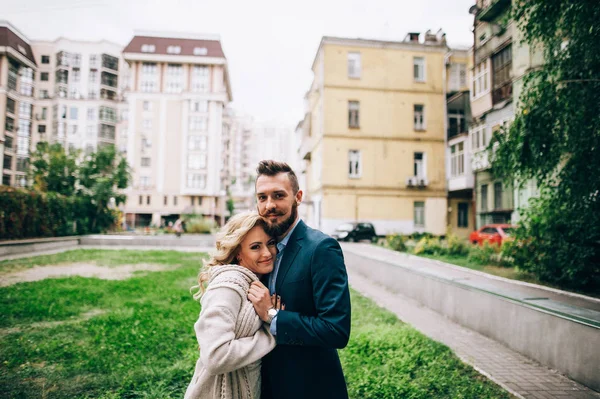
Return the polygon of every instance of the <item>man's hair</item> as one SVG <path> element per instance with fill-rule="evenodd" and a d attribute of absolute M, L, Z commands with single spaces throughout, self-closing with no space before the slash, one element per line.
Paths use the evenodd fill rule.
<path fill-rule="evenodd" d="M 257 178 L 263 175 L 270 176 L 275 176 L 280 173 L 287 173 L 294 195 L 298 193 L 299 189 L 299 185 L 298 180 L 296 175 L 292 169 L 287 163 L 271 160 L 264 160 L 260 161 L 256 170 L 257 174 Z"/>

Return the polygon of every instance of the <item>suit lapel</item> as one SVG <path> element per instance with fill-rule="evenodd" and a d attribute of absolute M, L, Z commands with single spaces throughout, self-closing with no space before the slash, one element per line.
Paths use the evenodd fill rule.
<path fill-rule="evenodd" d="M 300 220 L 289 240 L 284 251 L 279 268 L 274 291 L 279 292 L 282 285 L 289 270 L 302 246 L 301 241 L 305 236 L 306 230 L 306 226 L 302 220 Z"/>

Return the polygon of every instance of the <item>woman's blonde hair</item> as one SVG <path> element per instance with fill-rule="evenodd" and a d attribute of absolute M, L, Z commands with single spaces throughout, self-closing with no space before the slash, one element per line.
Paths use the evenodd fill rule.
<path fill-rule="evenodd" d="M 204 265 L 199 274 L 198 279 L 198 285 L 191 289 L 199 288 L 199 291 L 194 294 L 194 299 L 199 300 L 206 288 L 205 283 L 209 280 L 212 267 L 216 266 L 232 264 L 237 264 L 237 257 L 241 243 L 251 229 L 257 226 L 265 227 L 266 225 L 263 219 L 254 211 L 248 211 L 233 216 L 220 230 L 216 236 L 216 250 L 213 252 L 208 260 L 204 260 Z"/>

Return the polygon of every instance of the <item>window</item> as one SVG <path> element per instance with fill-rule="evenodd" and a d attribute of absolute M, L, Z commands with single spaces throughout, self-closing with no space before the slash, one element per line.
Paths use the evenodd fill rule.
<path fill-rule="evenodd" d="M 187 187 L 190 188 L 198 188 L 202 189 L 205 188 L 206 184 L 206 176 L 202 174 L 191 173 L 187 173 Z"/>
<path fill-rule="evenodd" d="M 47 118 L 47 112 L 48 108 L 46 107 L 42 107 L 41 112 L 40 119 L 42 120 L 46 120 Z"/>
<path fill-rule="evenodd" d="M 164 196 L 163 205 L 166 205 L 164 206 L 168 205 L 168 196 Z"/>
<path fill-rule="evenodd" d="M 451 177 L 459 176 L 464 174 L 464 143 L 462 142 L 451 146 Z"/>
<path fill-rule="evenodd" d="M 485 125 L 483 125 L 472 129 L 470 133 L 472 142 L 472 150 L 477 151 L 482 150 L 486 148 L 488 143 L 487 130 Z"/>
<path fill-rule="evenodd" d="M 158 92 L 158 68 L 156 63 L 143 63 L 142 66 L 141 71 L 140 88 L 142 92 Z"/>
<path fill-rule="evenodd" d="M 492 100 L 494 104 L 508 99 L 512 97 L 512 80 L 511 76 L 512 60 L 512 46 L 508 45 L 498 53 L 492 56 L 493 84 L 493 89 Z"/>
<path fill-rule="evenodd" d="M 180 54 L 181 52 L 181 47 L 179 46 L 174 46 L 172 45 L 167 47 L 167 53 L 170 54 Z"/>
<path fill-rule="evenodd" d="M 33 95 L 33 84 L 34 74 L 32 68 L 22 67 L 19 72 L 20 72 L 20 95 L 31 96 Z"/>
<path fill-rule="evenodd" d="M 421 201 L 415 201 L 414 204 L 414 226 L 417 227 L 425 227 L 425 203 Z"/>
<path fill-rule="evenodd" d="M 473 81 L 472 96 L 474 100 L 489 92 L 489 85 L 488 81 L 489 77 L 488 61 L 486 60 L 477 65 L 474 69 L 473 74 Z"/>
<path fill-rule="evenodd" d="M 461 202 L 459 203 L 458 204 L 458 214 L 457 227 L 462 228 L 467 228 L 469 227 L 468 220 L 468 210 L 469 204 L 466 202 Z"/>
<path fill-rule="evenodd" d="M 420 104 L 415 104 L 414 107 L 414 129 L 418 131 L 426 130 L 425 129 L 425 120 L 424 105 Z"/>
<path fill-rule="evenodd" d="M 190 104 L 190 111 L 193 112 L 208 112 L 208 101 L 191 101 Z"/>
<path fill-rule="evenodd" d="M 458 91 L 467 85 L 466 78 L 466 64 L 461 64 L 454 63 L 450 65 L 449 74 L 449 92 Z"/>
<path fill-rule="evenodd" d="M 209 91 L 209 68 L 206 66 L 194 66 L 192 71 L 191 84 L 191 91 L 195 93 L 205 93 Z"/>
<path fill-rule="evenodd" d="M 148 176 L 141 176 L 140 179 L 140 186 L 143 188 L 147 188 L 149 187 L 151 182 L 151 178 Z"/>
<path fill-rule="evenodd" d="M 78 118 L 78 108 L 76 107 L 71 107 L 70 110 L 70 119 L 73 120 L 77 120 Z"/>
<path fill-rule="evenodd" d="M 188 150 L 194 151 L 195 150 L 206 150 L 207 148 L 207 137 L 205 136 L 188 136 Z"/>
<path fill-rule="evenodd" d="M 12 150 L 13 146 L 13 138 L 10 136 L 5 135 L 5 141 L 4 145 L 6 149 L 8 149 Z"/>
<path fill-rule="evenodd" d="M 146 111 L 152 111 L 152 103 L 149 101 L 143 101 L 143 110 Z"/>
<path fill-rule="evenodd" d="M 142 125 L 144 129 L 152 129 L 152 119 L 143 119 L 143 125 Z"/>
<path fill-rule="evenodd" d="M 88 108 L 87 113 L 87 120 L 92 121 L 94 121 L 96 118 L 96 108 Z"/>
<path fill-rule="evenodd" d="M 425 162 L 424 163 L 425 154 L 421 152 L 415 152 L 413 156 L 413 161 L 414 169 L 413 167 L 414 176 L 421 178 L 422 178 L 426 177 Z"/>
<path fill-rule="evenodd" d="M 413 65 L 414 81 L 417 82 L 425 82 L 426 78 L 425 73 L 425 58 L 423 57 L 414 57 L 413 60 Z"/>
<path fill-rule="evenodd" d="M 139 205 L 143 205 L 143 196 L 140 195 L 139 198 Z"/>
<path fill-rule="evenodd" d="M 151 165 L 151 158 L 147 157 L 142 157 L 141 160 L 141 166 L 144 167 L 150 167 Z"/>
<path fill-rule="evenodd" d="M 38 125 L 38 133 L 46 133 L 46 125 Z"/>
<path fill-rule="evenodd" d="M 93 70 L 89 72 L 89 83 L 94 84 L 98 82 L 98 71 Z"/>
<path fill-rule="evenodd" d="M 173 205 L 177 206 L 177 202 L 178 200 L 177 196 L 174 196 L 173 199 Z"/>
<path fill-rule="evenodd" d="M 466 131 L 466 121 L 464 116 L 464 112 L 465 111 L 461 110 L 448 111 L 448 137 L 450 138 L 455 136 L 461 133 Z"/>
<path fill-rule="evenodd" d="M 28 136 L 18 136 L 17 139 L 17 153 L 18 155 L 27 156 L 29 153 L 29 144 L 30 144 Z"/>
<path fill-rule="evenodd" d="M 502 209 L 502 184 L 501 182 L 498 182 L 494 183 L 494 209 Z"/>
<path fill-rule="evenodd" d="M 48 90 L 39 90 L 39 99 L 46 99 L 50 98 Z"/>
<path fill-rule="evenodd" d="M 41 63 L 44 64 L 49 64 L 50 62 L 50 57 L 47 55 L 42 55 L 41 58 Z"/>
<path fill-rule="evenodd" d="M 207 55 L 208 51 L 207 52 L 207 48 L 203 47 L 195 47 L 193 51 L 193 54 L 197 56 Z"/>
<path fill-rule="evenodd" d="M 15 112 L 16 106 L 16 101 L 10 98 L 7 98 L 7 100 L 6 111 L 12 114 L 16 113 Z"/>
<path fill-rule="evenodd" d="M 481 211 L 487 211 L 488 207 L 488 186 L 487 184 L 483 184 L 481 187 L 481 208 L 480 206 Z"/>
<path fill-rule="evenodd" d="M 197 170 L 206 168 L 207 158 L 205 154 L 190 154 L 192 155 L 188 155 L 188 169 Z"/>
<path fill-rule="evenodd" d="M 91 54 L 89 57 L 89 67 L 92 68 L 97 68 L 98 66 L 98 56 L 95 54 Z"/>
<path fill-rule="evenodd" d="M 141 47 L 141 52 L 146 53 L 154 53 L 155 51 L 155 45 L 151 44 L 143 44 Z"/>
<path fill-rule="evenodd" d="M 77 83 L 80 82 L 81 78 L 81 74 L 80 70 L 73 70 L 72 75 L 73 80 L 72 81 L 73 83 Z"/>
<path fill-rule="evenodd" d="M 149 205 L 151 204 L 151 196 L 147 196 L 146 199 L 146 204 Z"/>
<path fill-rule="evenodd" d="M 349 178 L 360 178 L 362 170 L 361 163 L 361 152 L 358 150 L 349 150 L 348 155 L 349 174 Z"/>
<path fill-rule="evenodd" d="M 6 169 L 12 169 L 12 156 L 11 156 L 4 154 L 3 163 L 3 168 Z"/>
<path fill-rule="evenodd" d="M 166 83 L 165 92 L 170 93 L 180 93 L 183 89 L 183 69 L 182 65 L 174 64 L 170 64 L 167 66 L 166 77 Z"/>
<path fill-rule="evenodd" d="M 9 175 L 3 175 L 2 182 L 3 186 L 4 185 L 10 186 L 11 184 L 11 176 Z"/>
<path fill-rule="evenodd" d="M 189 119 L 189 130 L 198 130 L 202 131 L 206 130 L 207 126 L 207 118 L 199 116 L 191 116 Z"/>
<path fill-rule="evenodd" d="M 347 57 L 348 71 L 348 78 L 361 78 L 361 54 L 354 52 L 349 52 Z"/>
<path fill-rule="evenodd" d="M 16 171 L 21 172 L 26 172 L 28 167 L 28 158 L 22 157 L 17 157 L 16 162 Z"/>
<path fill-rule="evenodd" d="M 348 104 L 348 118 L 349 128 L 359 128 L 359 102 L 357 101 L 349 101 Z"/>
<path fill-rule="evenodd" d="M 117 114 L 116 109 L 103 106 L 100 107 L 99 115 L 99 119 L 102 121 L 106 121 L 112 123 L 116 123 L 117 121 Z"/>
<path fill-rule="evenodd" d="M 42 72 L 40 75 L 40 80 L 43 81 L 48 81 L 49 79 L 49 73 L 47 72 Z"/>

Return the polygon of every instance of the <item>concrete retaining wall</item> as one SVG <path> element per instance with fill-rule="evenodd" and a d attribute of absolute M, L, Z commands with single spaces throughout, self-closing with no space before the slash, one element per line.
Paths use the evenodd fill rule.
<path fill-rule="evenodd" d="M 24 253 L 30 253 L 48 251 L 73 248 L 77 247 L 79 244 L 80 237 L 60 237 L 58 238 L 48 238 L 24 240 L 8 241 L 4 241 L 0 242 L 0 257 L 23 254 Z"/>
<path fill-rule="evenodd" d="M 566 375 L 575 380 L 595 390 L 600 391 L 600 328 L 588 325 L 535 308 L 511 299 L 463 285 L 458 282 L 444 279 L 421 273 L 416 270 L 386 262 L 363 258 L 357 254 L 345 252 L 347 267 L 394 292 L 413 299 L 445 316 L 459 324 L 505 344 L 506 346 Z"/>

